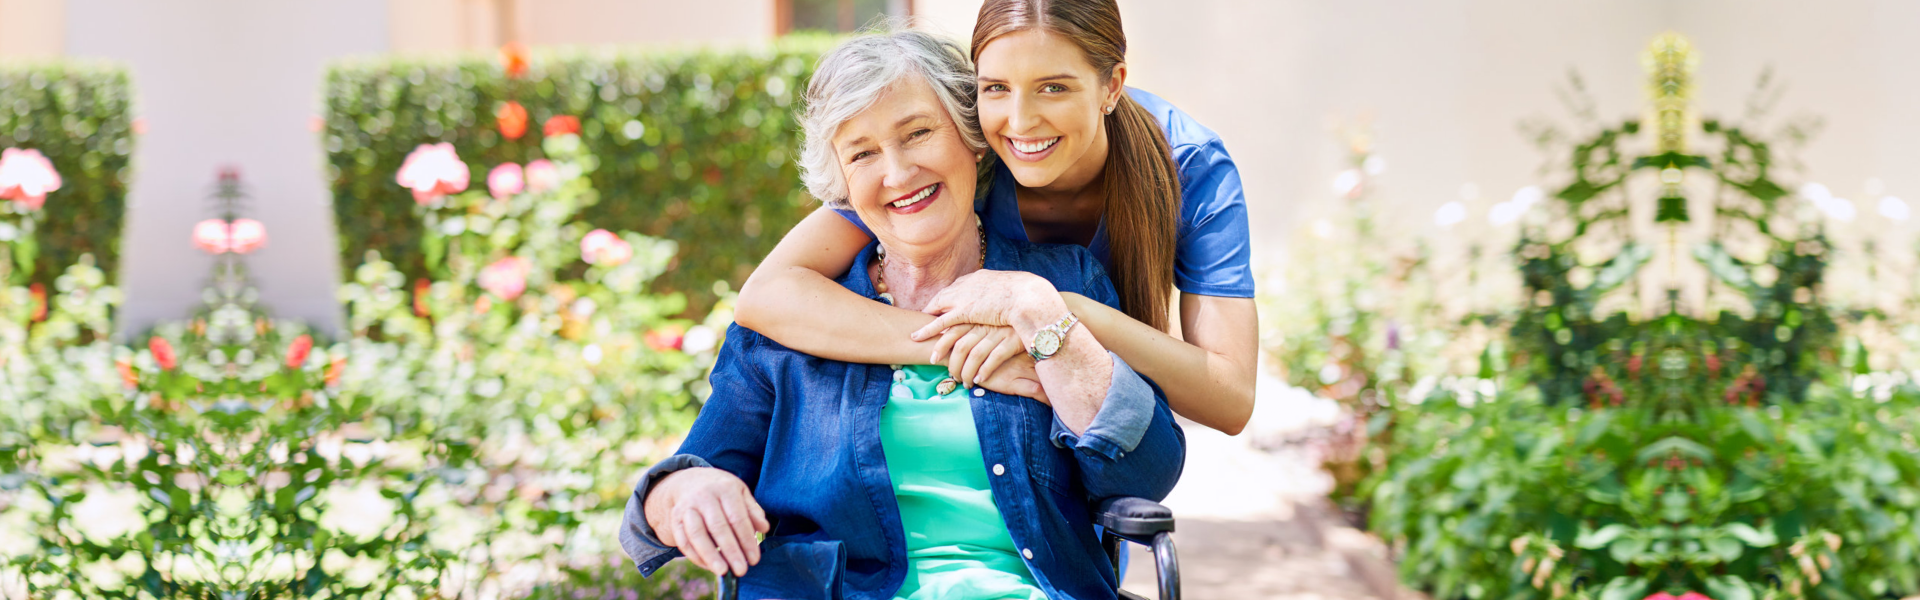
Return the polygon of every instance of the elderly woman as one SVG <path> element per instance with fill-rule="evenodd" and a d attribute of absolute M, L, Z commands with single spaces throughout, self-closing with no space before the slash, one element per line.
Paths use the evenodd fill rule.
<path fill-rule="evenodd" d="M 1041 399 L 1005 395 L 951 380 L 944 366 L 851 364 L 801 354 L 742 327 L 732 326 L 711 378 L 713 391 L 678 454 L 649 469 L 630 498 L 620 541 L 644 575 L 682 554 L 706 569 L 740 574 L 744 596 L 774 598 L 1114 599 L 1117 579 L 1094 535 L 1088 502 L 1119 495 L 1162 499 L 1180 475 L 1185 440 L 1159 390 L 1110 353 L 1068 312 L 1059 292 L 1074 292 L 1113 306 L 1118 296 L 1097 262 L 1084 248 L 1014 242 L 987 233 L 973 212 L 979 162 L 989 147 L 971 125 L 973 75 L 960 48 L 921 33 L 901 32 L 857 37 L 823 57 L 806 95 L 804 167 L 809 189 L 832 206 L 854 210 L 876 235 L 838 283 L 878 304 L 922 309 L 958 277 L 981 271 L 1016 283 L 999 316 L 1031 348 L 1020 364 L 1038 382 Z"/>

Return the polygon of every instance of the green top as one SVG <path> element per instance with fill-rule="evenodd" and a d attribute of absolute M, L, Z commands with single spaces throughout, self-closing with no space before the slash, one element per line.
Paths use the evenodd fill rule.
<path fill-rule="evenodd" d="M 936 393 L 937 384 L 949 374 L 943 366 L 911 365 L 896 371 L 888 404 L 882 412 L 881 433 L 884 454 L 906 534 L 909 570 L 895 600 L 957 599 L 962 600 L 1046 600 L 1020 556 L 993 499 L 966 388 L 957 388 L 942 396 Z"/>

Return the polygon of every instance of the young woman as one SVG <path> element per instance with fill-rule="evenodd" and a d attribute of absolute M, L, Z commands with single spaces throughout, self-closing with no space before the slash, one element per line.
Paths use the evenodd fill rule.
<path fill-rule="evenodd" d="M 1115 0 L 988 0 L 979 13 L 971 48 L 979 79 L 977 109 L 986 138 L 999 160 L 976 207 L 990 231 L 1010 239 L 1085 245 L 1105 264 L 1120 292 L 1124 313 L 1072 294 L 1062 294 L 1073 315 L 1105 346 L 1164 389 L 1176 413 L 1230 435 L 1242 431 L 1252 411 L 1258 333 L 1245 206 L 1237 170 L 1217 135 L 1156 96 L 1126 87 L 1125 40 Z M 959 279 L 921 312 L 847 301 L 845 289 L 833 282 L 872 238 L 856 215 L 817 210 L 789 233 L 743 287 L 736 317 L 741 324 L 801 352 L 852 362 L 903 364 L 946 363 L 956 377 L 1001 392 L 1044 399 L 1028 353 L 1030 343 L 1005 326 L 1014 280 L 989 270 Z M 1168 333 L 1172 287 L 1180 290 L 1178 339 Z"/>

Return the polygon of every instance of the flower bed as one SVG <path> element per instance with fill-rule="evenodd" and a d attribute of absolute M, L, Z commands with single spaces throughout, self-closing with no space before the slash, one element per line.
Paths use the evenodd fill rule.
<path fill-rule="evenodd" d="M 0 66 L 0 148 L 39 153 L 60 178 L 58 191 L 38 212 L 42 223 L 59 223 L 59 227 L 21 231 L 16 203 L 0 201 L 0 246 L 12 246 L 15 268 L 4 284 L 50 286 L 66 267 L 76 264 L 88 253 L 110 282 L 116 280 L 130 159 L 138 127 L 132 115 L 132 88 L 127 71 L 119 66 L 60 62 L 41 65 Z"/>

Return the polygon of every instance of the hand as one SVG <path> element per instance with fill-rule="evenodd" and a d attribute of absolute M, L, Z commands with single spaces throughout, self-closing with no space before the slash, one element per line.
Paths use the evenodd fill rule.
<path fill-rule="evenodd" d="M 649 524 L 663 543 L 679 549 L 694 564 L 717 574 L 731 570 L 735 576 L 744 576 L 748 568 L 758 562 L 760 554 L 755 534 L 770 531 L 770 525 L 763 510 L 742 481 L 730 473 L 716 468 L 691 468 L 670 474 L 657 483 L 645 501 Z"/>
<path fill-rule="evenodd" d="M 1062 318 L 1066 312 L 1065 303 L 1050 282 L 1029 272 L 981 270 L 961 277 L 934 296 L 922 311 L 937 316 L 934 321 L 914 332 L 910 337 L 915 341 L 925 341 L 943 333 L 955 325 L 965 323 L 998 326 L 1031 327 Z"/>
<path fill-rule="evenodd" d="M 960 324 L 946 330 L 936 345 L 936 351 L 930 359 L 932 364 L 947 363 L 951 376 L 970 385 L 981 385 L 999 393 L 1028 397 L 1046 402 L 1045 394 L 1025 348 L 1011 327 L 968 324 Z M 1019 360 L 1025 360 L 1024 369 L 1020 368 Z M 1003 365 L 1011 369 L 1003 372 Z"/>

